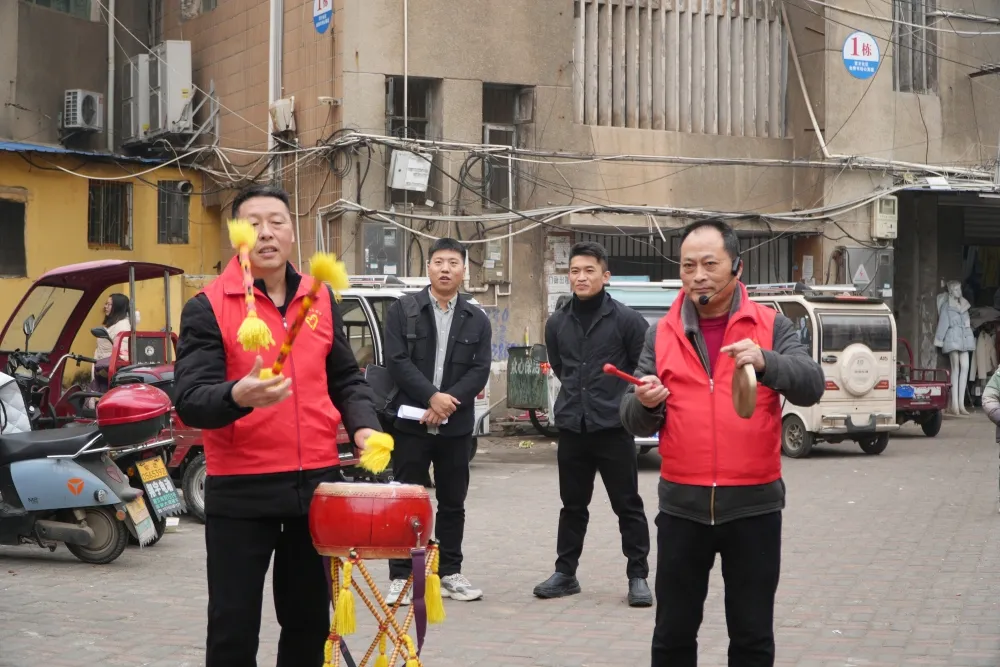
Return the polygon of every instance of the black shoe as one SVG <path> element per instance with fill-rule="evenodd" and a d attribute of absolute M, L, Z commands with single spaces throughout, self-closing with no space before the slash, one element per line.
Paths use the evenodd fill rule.
<path fill-rule="evenodd" d="M 653 603 L 653 597 L 645 579 L 636 577 L 629 580 L 628 603 L 630 607 L 651 607 Z"/>
<path fill-rule="evenodd" d="M 533 594 L 537 597 L 545 599 L 555 598 L 578 594 L 582 591 L 579 582 L 576 577 L 556 572 L 545 581 L 538 585 L 533 590 Z"/>

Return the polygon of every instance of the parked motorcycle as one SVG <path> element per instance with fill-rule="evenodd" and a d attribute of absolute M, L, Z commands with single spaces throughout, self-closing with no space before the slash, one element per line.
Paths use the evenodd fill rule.
<path fill-rule="evenodd" d="M 170 445 L 170 440 L 154 441 L 168 423 L 171 405 L 166 394 L 153 386 L 136 384 L 118 387 L 106 393 L 98 403 L 96 424 L 74 424 L 67 427 L 0 435 L 0 545 L 34 544 L 54 551 L 61 542 L 81 561 L 96 564 L 111 563 L 124 552 L 131 534 L 143 546 L 159 538 L 146 502 L 147 492 L 130 486 L 128 477 L 113 459 L 115 455 L 135 449 L 137 442 L 150 449 Z"/>

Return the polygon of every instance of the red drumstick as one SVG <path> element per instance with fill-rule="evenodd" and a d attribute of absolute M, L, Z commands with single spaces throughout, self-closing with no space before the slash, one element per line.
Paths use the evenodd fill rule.
<path fill-rule="evenodd" d="M 637 386 L 643 386 L 647 383 L 640 380 L 618 369 L 612 364 L 608 363 L 603 366 L 604 373 L 618 377 Z"/>

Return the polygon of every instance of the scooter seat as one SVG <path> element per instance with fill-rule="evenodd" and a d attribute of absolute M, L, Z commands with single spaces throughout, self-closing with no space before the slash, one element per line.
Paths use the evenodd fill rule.
<path fill-rule="evenodd" d="M 26 432 L 14 434 L 0 435 L 0 466 L 22 461 L 45 458 L 51 455 L 74 455 L 98 433 L 98 428 L 95 424 Z"/>

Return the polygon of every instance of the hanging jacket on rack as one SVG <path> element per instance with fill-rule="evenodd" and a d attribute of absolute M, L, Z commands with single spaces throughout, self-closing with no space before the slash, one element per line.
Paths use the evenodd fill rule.
<path fill-rule="evenodd" d="M 969 381 L 982 380 L 988 379 L 998 364 L 995 334 L 983 328 L 977 339 L 970 366 L 970 374 Z"/>

